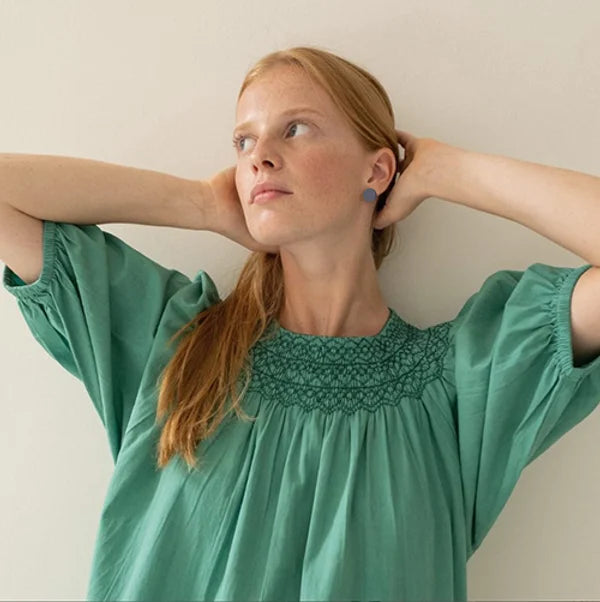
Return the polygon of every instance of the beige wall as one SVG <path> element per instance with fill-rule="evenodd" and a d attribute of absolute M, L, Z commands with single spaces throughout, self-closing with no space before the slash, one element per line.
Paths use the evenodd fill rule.
<path fill-rule="evenodd" d="M 168 172 L 188 178 L 206 178 L 236 161 L 230 141 L 238 89 L 247 68 L 262 55 L 279 48 L 303 44 L 318 45 L 364 65 L 382 81 L 393 102 L 399 129 L 474 150 L 600 174 L 600 1 L 489 0 L 284 2 L 275 0 L 257 2 L 0 0 L 0 151 L 80 156 Z M 4 460 L 0 505 L 0 598 L 5 599 L 84 598 L 98 520 L 112 466 L 104 430 L 80 382 L 53 361 L 31 336 L 12 297 L 0 295 L 2 419 L 0 423 L 0 455 Z M 469 565 L 469 600 L 599 599 L 600 521 L 597 501 L 600 497 L 600 413 L 595 412 L 525 470 L 505 509 Z M 523 269 L 535 262 L 571 267 L 587 262 L 519 224 L 432 198 L 398 226 L 402 247 L 379 271 L 386 300 L 407 320 L 422 327 L 451 318 L 490 273 L 503 268 Z M 225 296 L 249 250 L 211 232 L 121 224 L 102 225 L 163 265 L 176 267 L 192 277 L 201 267 L 212 275 Z"/>

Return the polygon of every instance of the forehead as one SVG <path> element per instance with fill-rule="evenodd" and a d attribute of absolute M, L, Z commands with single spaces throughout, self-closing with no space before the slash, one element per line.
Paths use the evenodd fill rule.
<path fill-rule="evenodd" d="M 245 89 L 238 102 L 236 109 L 236 129 L 249 125 L 262 119 L 275 118 L 288 115 L 301 109 L 312 113 L 316 116 L 332 117 L 333 106 L 327 94 L 318 86 L 303 72 L 296 68 L 284 67 L 277 67 L 268 71 Z"/>

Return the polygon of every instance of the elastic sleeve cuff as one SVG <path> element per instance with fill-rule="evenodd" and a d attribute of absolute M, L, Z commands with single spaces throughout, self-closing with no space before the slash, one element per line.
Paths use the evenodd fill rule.
<path fill-rule="evenodd" d="M 55 267 L 57 238 L 56 233 L 57 223 L 53 221 L 49 221 L 43 220 L 43 264 L 41 273 L 38 279 L 32 283 L 27 284 L 16 274 L 11 269 L 8 265 L 5 265 L 3 276 L 3 285 L 6 290 L 20 300 L 27 300 L 35 298 L 45 294 L 49 292 L 49 286 L 53 279 Z"/>
<path fill-rule="evenodd" d="M 557 347 L 556 349 L 558 361 L 561 370 L 566 377 L 576 380 L 581 379 L 589 373 L 598 369 L 600 362 L 600 355 L 582 366 L 575 366 L 575 360 L 572 347 L 571 302 L 573 291 L 580 276 L 593 265 L 587 264 L 566 272 L 564 277 L 557 283 L 557 293 L 551 300 L 550 314 L 552 321 L 552 326 Z"/>

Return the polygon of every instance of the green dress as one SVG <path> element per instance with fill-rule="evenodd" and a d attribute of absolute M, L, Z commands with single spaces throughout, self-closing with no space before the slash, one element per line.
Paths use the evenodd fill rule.
<path fill-rule="evenodd" d="M 371 337 L 331 337 L 300 334 L 281 328 L 274 340 L 258 342 L 252 349 L 253 375 L 243 408 L 258 420 L 249 423 L 230 414 L 211 438 L 200 443 L 202 469 L 190 472 L 178 455 L 161 471 L 154 467 L 160 428 L 155 422 L 156 380 L 174 350 L 166 345 L 171 335 L 200 311 L 220 300 L 214 281 L 201 269 L 193 280 L 177 270 L 165 268 L 98 226 L 44 221 L 44 265 L 39 280 L 26 286 L 6 265 L 2 284 L 15 298 L 33 336 L 67 371 L 81 380 L 105 428 L 114 465 L 98 527 L 88 592 L 89 600 L 467 600 L 466 564 L 499 516 L 524 468 L 594 410 L 600 402 L 600 356 L 584 366 L 574 366 L 571 346 L 570 299 L 576 281 L 590 266 L 558 267 L 537 263 L 523 271 L 501 270 L 489 276 L 453 320 L 422 329 L 405 322 L 392 308 L 382 331 Z"/>

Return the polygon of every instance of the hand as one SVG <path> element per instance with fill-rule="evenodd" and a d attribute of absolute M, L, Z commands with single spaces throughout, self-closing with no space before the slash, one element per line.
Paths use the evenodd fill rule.
<path fill-rule="evenodd" d="M 245 217 L 235 183 L 235 167 L 228 167 L 207 180 L 209 190 L 211 194 L 211 204 L 214 214 L 212 230 L 253 251 L 261 251 L 275 254 L 279 253 L 279 247 L 263 245 L 253 238 L 248 230 Z"/>
<path fill-rule="evenodd" d="M 432 195 L 427 186 L 427 179 L 435 163 L 435 154 L 444 144 L 430 138 L 418 138 L 404 131 L 395 130 L 400 144 L 404 150 L 404 159 L 400 161 L 399 168 L 400 174 L 388 196 L 385 206 L 377 215 L 373 222 L 373 227 L 378 230 L 403 219 L 411 213 L 426 199 Z"/>

